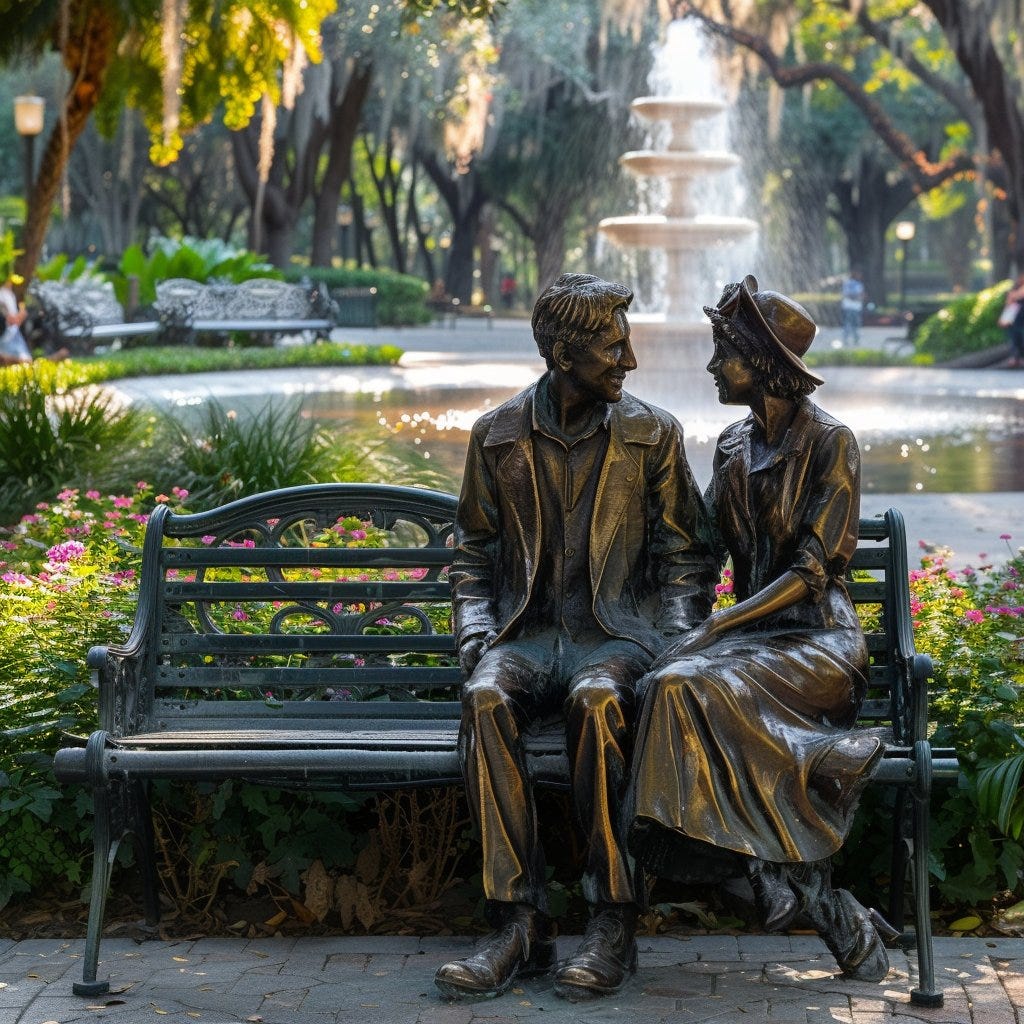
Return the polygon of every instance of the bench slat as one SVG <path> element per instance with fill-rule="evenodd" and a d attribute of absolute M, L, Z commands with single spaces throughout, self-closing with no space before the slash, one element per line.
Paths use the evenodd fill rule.
<path fill-rule="evenodd" d="M 853 581 L 847 583 L 847 588 L 853 603 L 883 603 L 887 596 L 887 588 L 885 582 L 873 581 Z"/>
<path fill-rule="evenodd" d="M 388 653 L 392 654 L 417 653 L 451 654 L 455 648 L 453 635 L 447 634 L 360 634 L 352 635 L 330 634 L 191 634 L 167 633 L 160 637 L 160 647 L 182 653 L 192 653 L 208 655 L 225 654 L 235 655 L 317 653 Z"/>
<path fill-rule="evenodd" d="M 161 665 L 156 667 L 154 683 L 155 688 L 222 689 L 264 689 L 278 687 L 293 689 L 378 685 L 383 688 L 400 685 L 409 689 L 458 685 L 463 678 L 459 667 L 398 666 L 344 667 L 319 667 L 315 670 L 316 680 L 311 682 L 309 669 L 305 667 L 269 667 L 251 668 L 211 665 L 179 667 Z"/>
<path fill-rule="evenodd" d="M 381 601 L 450 602 L 450 587 L 448 581 L 327 581 L 303 582 L 258 580 L 250 582 L 165 582 L 163 589 L 164 596 L 173 603 L 195 601 L 293 601 L 298 599 L 352 602 Z"/>
<path fill-rule="evenodd" d="M 186 321 L 186 327 L 196 331 L 266 331 L 270 332 L 281 331 L 325 330 L 334 327 L 332 321 L 325 319 L 295 319 L 198 319 Z"/>
<path fill-rule="evenodd" d="M 161 730 L 168 728 L 166 723 L 176 718 L 188 722 L 190 728 L 201 730 L 210 727 L 228 728 L 227 721 L 237 721 L 242 728 L 294 727 L 295 722 L 304 721 L 323 729 L 326 719 L 343 721 L 370 720 L 375 722 L 402 721 L 451 721 L 460 719 L 461 705 L 458 701 L 432 701 L 428 700 L 400 701 L 379 700 L 369 701 L 284 701 L 277 704 L 269 704 L 262 701 L 212 701 L 156 699 L 153 718 L 161 723 Z"/>
<path fill-rule="evenodd" d="M 449 567 L 455 552 L 449 548 L 428 547 L 418 548 L 352 548 L 240 547 L 197 548 L 175 547 L 164 549 L 161 555 L 164 567 L 197 569 L 210 567 L 331 568 L 392 569 L 398 570 Z"/>
<path fill-rule="evenodd" d="M 849 564 L 850 570 L 862 569 L 869 570 L 886 568 L 889 563 L 890 554 L 889 547 L 876 545 L 872 547 L 861 547 L 857 548 Z"/>

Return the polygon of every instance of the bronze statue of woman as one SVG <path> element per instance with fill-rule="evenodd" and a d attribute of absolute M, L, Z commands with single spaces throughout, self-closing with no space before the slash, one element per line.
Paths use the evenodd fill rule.
<path fill-rule="evenodd" d="M 709 364 L 722 403 L 749 406 L 750 415 L 721 432 L 706 498 L 721 561 L 731 557 L 736 601 L 668 645 L 641 684 L 642 706 L 633 761 L 633 826 L 630 842 L 640 861 L 656 873 L 687 877 L 687 860 L 723 850 L 746 871 L 766 928 L 779 931 L 800 915 L 819 931 L 847 975 L 878 981 L 889 966 L 878 931 L 889 926 L 845 891 L 831 889 L 828 858 L 843 844 L 861 791 L 883 749 L 877 732 L 852 731 L 866 687 L 867 652 L 863 632 L 842 577 L 858 540 L 860 457 L 853 433 L 806 397 L 822 382 L 801 360 L 817 329 L 804 307 L 776 292 L 760 290 L 753 276 L 726 288 L 716 308 L 704 307 L 713 327 L 714 354 Z"/>

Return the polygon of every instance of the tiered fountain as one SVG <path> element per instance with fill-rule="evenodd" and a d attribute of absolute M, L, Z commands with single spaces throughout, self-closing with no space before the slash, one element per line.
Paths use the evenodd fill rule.
<path fill-rule="evenodd" d="M 630 313 L 630 323 L 642 374 L 702 370 L 710 354 L 710 330 L 700 306 L 716 302 L 723 282 L 705 271 L 709 251 L 750 238 L 758 227 L 751 219 L 698 212 L 692 186 L 704 177 L 726 171 L 740 163 L 735 153 L 697 148 L 691 135 L 694 123 L 721 114 L 727 107 L 720 99 L 671 95 L 639 98 L 633 101 L 632 108 L 644 120 L 669 123 L 671 134 L 666 149 L 628 152 L 619 161 L 634 175 L 668 181 L 668 198 L 663 214 L 613 217 L 601 221 L 598 229 L 620 247 L 664 250 L 665 256 L 664 313 Z M 670 27 L 669 47 L 686 43 L 670 29 L 684 28 L 677 23 Z M 697 70 L 686 60 L 679 60 L 677 66 L 691 75 Z M 713 77 L 707 62 L 701 61 L 706 76 L 702 85 Z M 743 267 L 740 276 L 752 268 Z"/>

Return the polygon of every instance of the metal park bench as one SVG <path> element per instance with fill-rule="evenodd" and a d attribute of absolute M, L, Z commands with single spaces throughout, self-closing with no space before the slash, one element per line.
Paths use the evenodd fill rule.
<path fill-rule="evenodd" d="M 162 326 L 158 320 L 126 321 L 124 312 L 110 283 L 93 279 L 78 279 L 70 282 L 52 281 L 35 281 L 30 287 L 30 295 L 38 311 L 39 326 L 55 346 L 60 345 L 78 352 L 91 352 L 98 343 L 127 338 L 156 335 Z"/>
<path fill-rule="evenodd" d="M 167 334 L 176 340 L 192 344 L 199 333 L 225 335 L 236 332 L 254 335 L 271 342 L 278 335 L 311 332 L 317 337 L 325 337 L 335 325 L 331 302 L 319 289 L 311 289 L 301 284 L 268 279 L 253 279 L 236 284 L 202 283 L 186 279 L 168 279 L 157 284 L 155 309 Z"/>
<path fill-rule="evenodd" d="M 96 974 L 107 894 L 117 845 L 127 833 L 135 839 L 147 919 L 155 925 L 160 911 L 148 792 L 151 780 L 240 780 L 280 787 L 368 790 L 462 783 L 456 747 L 461 679 L 451 628 L 450 564 L 456 497 L 439 492 L 392 486 L 324 484 L 290 488 L 249 497 L 202 514 L 178 515 L 159 505 L 150 518 L 143 547 L 136 616 L 129 637 L 119 646 L 95 647 L 87 655 L 99 693 L 100 726 L 84 744 L 59 750 L 54 766 L 60 782 L 87 784 L 93 795 L 95 856 L 83 975 L 74 992 L 93 997 L 108 989 Z M 894 821 L 890 919 L 901 926 L 905 883 L 912 882 L 920 980 L 912 1001 L 933 1006 L 943 1002 L 934 979 L 928 893 L 928 801 L 933 777 L 958 771 L 951 752 L 933 752 L 927 738 L 929 659 L 913 651 L 903 518 L 891 510 L 860 522 L 860 543 L 849 588 L 856 602 L 877 607 L 867 636 L 873 664 L 862 723 L 892 725 L 892 739 L 875 778 L 900 789 Z M 528 760 L 537 783 L 567 788 L 568 766 L 561 724 L 534 729 L 527 741 Z"/>

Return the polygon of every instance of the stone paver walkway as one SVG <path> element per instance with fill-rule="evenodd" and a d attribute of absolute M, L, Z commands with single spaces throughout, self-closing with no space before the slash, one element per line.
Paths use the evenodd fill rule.
<path fill-rule="evenodd" d="M 819 940 L 811 936 L 663 936 L 640 939 L 640 970 L 616 997 L 572 1005 L 554 996 L 549 980 L 525 981 L 497 1000 L 452 1004 L 439 997 L 431 980 L 438 965 L 469 950 L 470 940 L 462 938 L 372 937 L 144 942 L 113 938 L 103 942 L 101 971 L 111 978 L 111 994 L 93 1000 L 72 995 L 71 984 L 81 971 L 82 940 L 33 940 L 16 943 L 0 940 L 0 1024 L 67 1024 L 94 1019 L 129 1024 L 158 1020 L 170 1024 L 332 1024 L 345 1021 L 378 1024 L 503 1024 L 520 1020 L 559 1024 L 608 1021 L 737 1024 L 911 1024 L 917 1020 L 946 1024 L 1024 1024 L 1024 939 L 936 939 L 937 974 L 946 997 L 942 1010 L 911 1007 L 909 997 L 916 960 L 891 950 L 892 971 L 882 984 L 855 983 L 836 976 L 836 965 Z M 570 952 L 576 939 L 560 939 L 561 952 Z"/>

